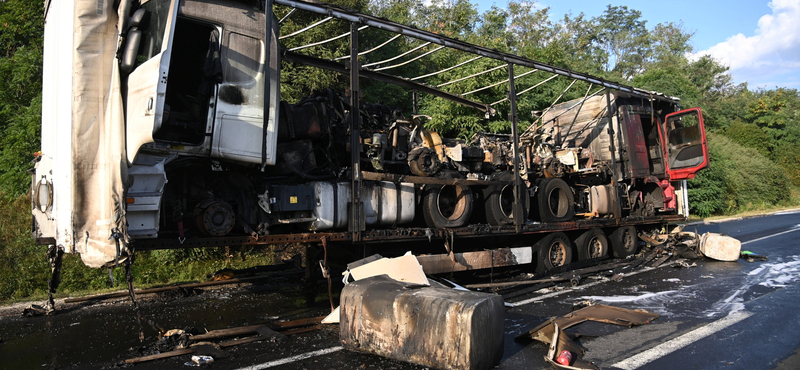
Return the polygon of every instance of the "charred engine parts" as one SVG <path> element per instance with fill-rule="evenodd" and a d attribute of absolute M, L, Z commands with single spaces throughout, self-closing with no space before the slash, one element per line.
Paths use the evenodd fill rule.
<path fill-rule="evenodd" d="M 652 175 L 628 179 L 613 167 L 623 161 L 620 153 L 611 153 L 609 147 L 608 119 L 603 112 L 604 102 L 592 102 L 594 108 L 577 119 L 565 108 L 546 113 L 541 125 L 522 134 L 516 152 L 512 135 L 478 132 L 469 141 L 447 138 L 430 129 L 431 116 L 416 115 L 406 119 L 399 108 L 364 103 L 355 111 L 346 98 L 326 89 L 295 104 L 281 102 L 277 136 L 276 163 L 262 171 L 234 161 L 213 160 L 211 170 L 203 169 L 185 159 L 164 162 L 171 177 L 163 202 L 174 216 L 161 221 L 184 236 L 182 209 L 194 209 L 194 226 L 204 236 L 223 236 L 240 229 L 252 235 L 256 229 L 262 235 L 272 232 L 317 231 L 347 228 L 351 190 L 352 150 L 359 153 L 358 170 L 374 173 L 370 181 L 359 181 L 359 197 L 364 206 L 365 224 L 369 226 L 407 225 L 418 218 L 430 228 L 460 228 L 474 221 L 495 226 L 514 225 L 513 210 L 518 195 L 522 203 L 524 224 L 529 219 L 544 222 L 568 222 L 577 217 L 622 217 L 626 215 L 652 216 L 659 212 L 675 212 L 678 196 L 671 182 Z M 359 146 L 351 147 L 351 114 L 359 115 Z M 409 175 L 431 179 L 396 182 L 391 175 Z M 457 181 L 466 179 L 496 182 L 482 185 L 466 185 Z M 514 179 L 515 151 L 517 156 L 519 182 Z M 475 209 L 483 213 L 471 221 Z"/>

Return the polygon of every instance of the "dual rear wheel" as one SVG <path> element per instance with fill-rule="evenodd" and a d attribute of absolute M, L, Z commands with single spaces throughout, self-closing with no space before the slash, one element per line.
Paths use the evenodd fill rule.
<path fill-rule="evenodd" d="M 615 229 L 608 238 L 600 228 L 592 228 L 580 234 L 573 243 L 565 233 L 561 232 L 550 233 L 538 242 L 535 247 L 538 257 L 537 272 L 542 272 L 566 265 L 573 261 L 573 245 L 577 253 L 578 260 L 582 261 L 607 256 L 610 248 L 615 258 L 625 258 L 636 253 L 638 246 L 638 238 L 635 226 L 623 226 Z"/>

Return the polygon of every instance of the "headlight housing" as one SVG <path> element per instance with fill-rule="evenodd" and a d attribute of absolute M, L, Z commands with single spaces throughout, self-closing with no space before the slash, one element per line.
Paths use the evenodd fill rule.
<path fill-rule="evenodd" d="M 46 212 L 48 210 L 52 207 L 53 198 L 53 194 L 52 183 L 43 177 L 37 184 L 35 189 L 36 193 L 34 197 L 37 208 L 42 212 Z"/>

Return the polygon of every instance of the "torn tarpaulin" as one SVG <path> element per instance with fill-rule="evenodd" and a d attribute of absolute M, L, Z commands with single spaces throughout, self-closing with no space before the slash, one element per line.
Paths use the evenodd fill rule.
<path fill-rule="evenodd" d="M 642 310 L 633 310 L 597 304 L 570 313 L 561 317 L 553 317 L 526 333 L 517 336 L 515 340 L 536 340 L 551 345 L 546 360 L 558 368 L 573 369 L 598 369 L 594 365 L 581 359 L 585 352 L 585 348 L 574 342 L 575 335 L 562 331 L 585 321 L 593 321 L 630 327 L 645 324 L 659 317 L 659 315 Z M 570 351 L 573 355 L 573 360 L 568 367 L 555 362 L 557 355 L 565 350 Z"/>

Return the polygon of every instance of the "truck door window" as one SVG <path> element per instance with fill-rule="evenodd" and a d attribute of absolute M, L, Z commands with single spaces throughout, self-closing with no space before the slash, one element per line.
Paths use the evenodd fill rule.
<path fill-rule="evenodd" d="M 148 11 L 148 19 L 143 30 L 143 39 L 137 57 L 137 65 L 145 62 L 161 52 L 166 26 L 170 13 L 171 0 L 151 0 L 140 6 Z"/>
<path fill-rule="evenodd" d="M 228 104 L 237 105 L 247 105 L 255 107 L 263 107 L 263 101 L 259 98 L 263 93 L 262 80 L 262 70 L 263 48 L 260 40 L 235 33 L 227 33 L 227 43 L 225 51 L 223 74 L 224 85 L 221 89 L 219 98 Z"/>
<path fill-rule="evenodd" d="M 668 149 L 671 169 L 678 169 L 698 166 L 703 163 L 704 159 L 702 147 L 702 141 L 699 122 L 697 115 L 687 114 L 674 117 L 670 117 L 667 122 L 668 134 Z"/>

